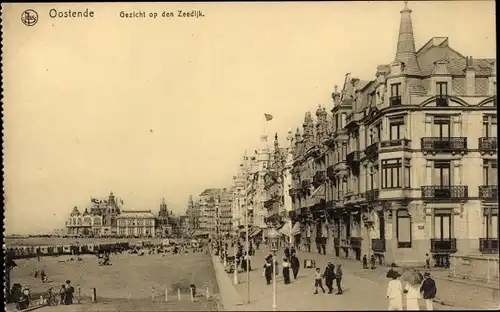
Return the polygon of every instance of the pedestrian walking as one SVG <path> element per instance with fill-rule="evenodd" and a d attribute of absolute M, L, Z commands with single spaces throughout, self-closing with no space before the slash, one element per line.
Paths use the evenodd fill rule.
<path fill-rule="evenodd" d="M 363 269 L 368 269 L 368 262 L 367 255 L 365 254 L 362 259 Z"/>
<path fill-rule="evenodd" d="M 318 289 L 320 288 L 325 294 L 325 289 L 323 288 L 322 281 L 322 275 L 320 271 L 320 268 L 316 268 L 316 273 L 315 271 L 314 277 L 315 281 L 314 282 L 315 290 L 314 294 L 318 294 Z"/>
<path fill-rule="evenodd" d="M 371 268 L 372 270 L 375 269 L 376 265 L 375 266 L 376 262 L 376 259 L 374 255 L 372 255 L 370 259 Z"/>
<path fill-rule="evenodd" d="M 289 262 L 287 257 L 284 257 L 283 260 L 283 265 L 282 263 L 283 268 L 282 271 L 284 280 L 284 284 L 286 285 L 291 283 L 290 278 L 290 266 L 291 266 Z"/>
<path fill-rule="evenodd" d="M 425 259 L 426 263 L 426 269 L 430 269 L 430 258 L 428 253 L 426 253 L 426 261 Z"/>
<path fill-rule="evenodd" d="M 325 269 L 323 276 L 325 280 L 325 284 L 328 289 L 328 294 L 332 294 L 333 292 L 333 282 L 335 279 L 335 268 L 333 264 L 329 261 Z"/>
<path fill-rule="evenodd" d="M 289 247 L 286 247 L 284 250 L 284 254 L 287 259 L 290 260 L 290 251 Z"/>
<path fill-rule="evenodd" d="M 406 293 L 406 310 L 417 311 L 415 310 L 420 310 L 418 302 L 421 297 L 419 285 L 415 285 L 413 284 L 407 283 L 404 290 L 404 293 Z"/>
<path fill-rule="evenodd" d="M 436 285 L 434 280 L 430 277 L 430 272 L 425 272 L 424 275 L 424 280 L 420 288 L 420 291 L 425 302 L 426 308 L 426 310 L 434 310 L 433 304 L 436 297 L 437 291 Z"/>
<path fill-rule="evenodd" d="M 342 286 L 341 286 L 343 271 L 342 273 L 342 269 L 340 263 L 337 267 L 335 274 L 336 284 L 338 289 L 337 294 L 338 295 L 344 294 L 343 293 Z"/>
<path fill-rule="evenodd" d="M 388 310 L 392 311 L 395 310 L 403 310 L 403 285 L 400 279 L 399 280 L 400 274 L 392 269 L 387 273 L 387 277 L 392 278 L 388 285 L 386 296 L 389 301 L 389 305 Z"/>
<path fill-rule="evenodd" d="M 266 263 L 264 265 L 264 275 L 266 279 L 267 284 L 268 286 L 271 282 L 273 272 L 272 257 L 268 256 L 266 259 Z"/>
<path fill-rule="evenodd" d="M 292 253 L 291 256 L 290 263 L 293 274 L 294 280 L 297 279 L 298 274 L 300 266 L 300 262 L 297 256 L 296 257 L 296 253 Z"/>

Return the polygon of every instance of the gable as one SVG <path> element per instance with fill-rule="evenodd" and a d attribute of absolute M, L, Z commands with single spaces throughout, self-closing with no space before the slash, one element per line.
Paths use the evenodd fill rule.
<path fill-rule="evenodd" d="M 463 65 L 465 68 L 465 57 L 459 53 L 448 46 L 432 46 L 425 50 L 422 50 L 417 57 L 419 64 L 423 74 L 427 76 L 433 71 L 434 67 L 434 62 L 444 59 L 448 60 L 452 59 L 457 60 L 463 60 Z"/>

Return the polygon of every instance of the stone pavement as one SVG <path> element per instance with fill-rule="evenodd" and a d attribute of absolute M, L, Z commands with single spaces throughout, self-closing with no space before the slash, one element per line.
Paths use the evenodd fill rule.
<path fill-rule="evenodd" d="M 388 280 L 385 276 L 388 268 L 379 268 L 375 270 L 362 270 L 360 262 L 344 259 L 339 259 L 332 256 L 313 253 L 297 252 L 302 265 L 305 258 L 316 260 L 316 265 L 323 270 L 329 259 L 335 264 L 342 264 L 344 268 L 343 286 L 344 290 L 344 295 L 325 294 L 313 295 L 313 277 L 314 269 L 305 269 L 301 267 L 299 273 L 299 278 L 288 285 L 284 285 L 281 273 L 281 268 L 279 268 L 280 274 L 277 279 L 278 309 L 282 311 L 295 310 L 386 310 L 389 302 L 384 298 Z M 252 267 L 254 271 L 250 272 L 250 303 L 247 303 L 246 273 L 239 273 L 240 284 L 234 286 L 246 305 L 235 308 L 237 310 L 247 311 L 254 310 L 272 310 L 272 285 L 267 285 L 263 276 L 264 257 L 268 255 L 267 251 L 263 250 L 258 252 L 252 259 Z M 435 308 L 445 310 L 456 310 L 465 309 L 463 305 L 443 306 L 436 303 Z M 447 286 L 442 285 L 441 281 L 436 281 L 439 295 Z M 481 308 L 485 305 L 475 304 L 469 303 L 469 308 Z M 458 294 L 463 295 L 460 288 Z M 488 308 L 492 308 L 488 303 Z"/>

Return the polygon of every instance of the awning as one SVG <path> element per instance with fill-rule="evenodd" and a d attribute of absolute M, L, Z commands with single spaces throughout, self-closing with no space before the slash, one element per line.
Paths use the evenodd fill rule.
<path fill-rule="evenodd" d="M 296 222 L 293 226 L 292 228 L 291 235 L 295 236 L 296 235 L 297 235 L 301 233 L 300 227 L 300 223 L 298 222 Z"/>
<path fill-rule="evenodd" d="M 250 233 L 249 236 L 253 237 L 261 233 L 262 231 L 262 229 L 258 228 L 260 229 L 257 229 Z"/>

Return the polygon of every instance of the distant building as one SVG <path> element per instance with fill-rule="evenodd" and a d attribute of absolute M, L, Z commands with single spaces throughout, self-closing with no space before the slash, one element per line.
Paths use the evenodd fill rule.
<path fill-rule="evenodd" d="M 168 236 L 172 234 L 172 227 L 169 221 L 170 213 L 169 213 L 167 205 L 165 200 L 163 197 L 158 214 L 156 225 L 156 235 L 164 237 Z"/>
<path fill-rule="evenodd" d="M 117 218 L 118 224 L 118 236 L 139 237 L 155 237 L 155 217 L 150 210 L 144 210 L 136 211 L 131 210 L 127 211 L 123 211 Z"/>

